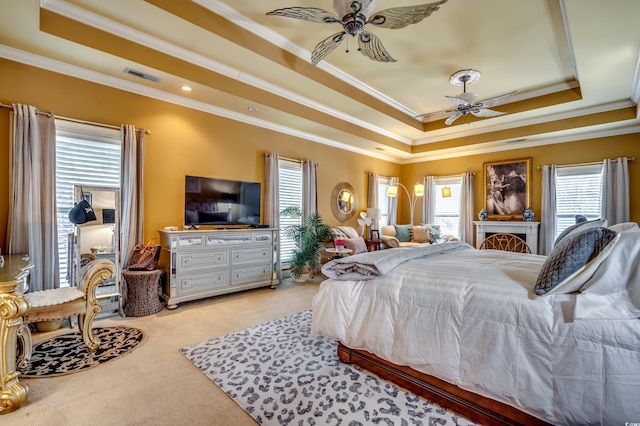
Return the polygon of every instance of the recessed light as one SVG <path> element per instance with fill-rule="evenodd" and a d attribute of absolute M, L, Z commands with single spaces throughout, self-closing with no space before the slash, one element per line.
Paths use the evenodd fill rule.
<path fill-rule="evenodd" d="M 190 86 L 184 85 L 180 87 L 183 91 L 187 91 L 188 92 L 192 91 L 192 88 Z"/>
<path fill-rule="evenodd" d="M 251 112 L 254 112 L 258 110 L 258 108 L 254 106 L 250 106 L 249 108 L 248 106 L 248 110 Z"/>

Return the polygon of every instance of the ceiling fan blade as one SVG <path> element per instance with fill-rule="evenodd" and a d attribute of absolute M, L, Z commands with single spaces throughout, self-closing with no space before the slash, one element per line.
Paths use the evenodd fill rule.
<path fill-rule="evenodd" d="M 476 105 L 481 108 L 485 108 L 490 107 L 501 104 L 505 102 L 512 96 L 516 93 L 516 91 L 512 91 L 512 92 L 499 96 L 491 98 L 478 102 Z"/>
<path fill-rule="evenodd" d="M 457 113 L 448 118 L 445 122 L 446 125 L 450 125 L 459 118 L 463 116 L 464 114 L 460 112 L 457 112 Z"/>
<path fill-rule="evenodd" d="M 322 60 L 338 46 L 342 42 L 346 35 L 344 31 L 335 34 L 323 40 L 317 44 L 312 54 L 311 62 L 314 66 Z"/>
<path fill-rule="evenodd" d="M 332 13 L 319 8 L 292 7 L 273 10 L 266 15 L 273 15 L 294 18 L 319 23 L 341 23 L 341 20 Z"/>
<path fill-rule="evenodd" d="M 468 101 L 468 100 L 461 98 L 457 96 L 444 96 L 447 98 L 456 106 L 458 107 L 461 106 L 468 106 L 470 105 Z"/>
<path fill-rule="evenodd" d="M 484 108 L 476 109 L 474 105 L 474 108 L 470 110 L 470 113 L 475 116 L 484 118 L 489 117 L 493 117 L 502 115 L 506 114 L 506 113 L 493 110 L 486 108 Z"/>
<path fill-rule="evenodd" d="M 381 62 L 397 62 L 386 50 L 379 39 L 371 33 L 364 31 L 358 36 L 359 50 L 362 54 L 373 60 Z"/>
<path fill-rule="evenodd" d="M 439 7 L 446 3 L 448 0 L 442 0 L 437 2 L 421 5 L 391 8 L 380 11 L 371 16 L 367 22 L 383 28 L 397 29 L 403 28 L 411 24 L 418 23 L 439 9 Z"/>
<path fill-rule="evenodd" d="M 451 110 L 444 110 L 433 112 L 418 115 L 413 118 L 423 118 L 436 116 L 453 113 L 457 111 L 457 109 L 453 109 Z"/>

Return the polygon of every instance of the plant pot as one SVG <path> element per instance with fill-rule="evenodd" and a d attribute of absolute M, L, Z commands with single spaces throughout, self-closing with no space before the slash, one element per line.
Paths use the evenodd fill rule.
<path fill-rule="evenodd" d="M 292 280 L 295 282 L 304 282 L 308 280 L 311 275 L 311 273 L 304 273 L 297 277 L 298 278 L 292 277 Z"/>

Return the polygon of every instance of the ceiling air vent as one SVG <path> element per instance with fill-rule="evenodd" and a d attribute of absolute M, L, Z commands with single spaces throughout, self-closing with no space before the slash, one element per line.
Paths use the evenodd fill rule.
<path fill-rule="evenodd" d="M 160 78 L 152 75 L 135 70 L 128 68 L 124 69 L 124 73 L 132 75 L 141 78 L 152 81 L 156 83 L 160 81 Z"/>

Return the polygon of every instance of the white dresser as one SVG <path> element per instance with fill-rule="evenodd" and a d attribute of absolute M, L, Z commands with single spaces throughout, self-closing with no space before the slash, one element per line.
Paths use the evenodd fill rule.
<path fill-rule="evenodd" d="M 159 266 L 166 272 L 163 294 L 169 309 L 175 309 L 178 303 L 265 286 L 275 287 L 278 283 L 274 275 L 274 265 L 275 247 L 279 230 L 270 228 L 247 229 L 174 231 L 159 230 L 162 249 Z"/>

